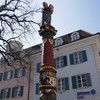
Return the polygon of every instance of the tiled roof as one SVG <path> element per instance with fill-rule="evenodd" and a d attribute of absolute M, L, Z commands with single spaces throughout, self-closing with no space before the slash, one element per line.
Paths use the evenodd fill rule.
<path fill-rule="evenodd" d="M 69 44 L 67 43 L 76 42 L 74 41 L 72 41 L 71 36 L 74 32 L 78 32 L 80 37 L 78 40 L 75 40 L 77 41 L 88 37 L 93 36 L 94 35 L 90 33 L 83 30 L 78 30 L 73 32 L 72 32 L 62 36 L 58 37 L 54 39 L 54 44 L 55 44 L 55 40 L 59 38 L 62 38 L 63 42 L 64 43 L 61 45 Z M 36 45 L 26 49 L 24 50 L 27 51 L 28 54 L 32 54 L 36 53 L 41 52 L 41 44 L 43 43 Z M 53 46 L 55 47 L 55 45 Z"/>
<path fill-rule="evenodd" d="M 79 31 L 75 31 L 67 34 L 57 38 L 62 38 L 63 42 L 63 44 L 67 44 L 71 42 L 72 42 L 71 36 L 74 32 L 78 32 L 80 37 L 78 40 L 89 37 L 90 36 L 92 36 L 92 34 L 88 32 L 81 30 L 77 30 Z M 74 42 L 74 41 L 73 40 L 73 42 Z"/>

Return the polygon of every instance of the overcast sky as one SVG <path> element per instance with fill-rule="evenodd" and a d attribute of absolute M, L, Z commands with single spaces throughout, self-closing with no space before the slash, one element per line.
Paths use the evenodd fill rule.
<path fill-rule="evenodd" d="M 54 12 L 52 16 L 52 23 L 51 23 L 58 31 L 56 36 L 54 37 L 57 37 L 67 34 L 71 32 L 76 31 L 80 29 L 84 30 L 93 34 L 96 34 L 94 33 L 100 32 L 100 0 L 45 0 L 45 1 L 49 4 L 52 4 L 54 7 Z M 28 46 L 27 44 L 24 48 L 32 46 L 38 44 L 42 42 L 42 40 L 41 38 L 38 34 L 39 27 L 38 27 L 34 36 L 34 39 L 28 43 L 30 44 Z M 34 0 L 36 4 L 42 8 L 42 3 L 44 0 L 38 0 Z M 36 16 L 36 20 L 40 21 L 41 17 L 42 16 Z"/>

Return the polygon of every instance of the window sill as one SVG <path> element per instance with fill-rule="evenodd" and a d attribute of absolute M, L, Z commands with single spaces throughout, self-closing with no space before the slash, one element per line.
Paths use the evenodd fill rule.
<path fill-rule="evenodd" d="M 75 88 L 79 90 L 80 89 L 85 89 L 89 87 L 87 86 L 83 86 L 85 87 L 81 87 Z"/>
<path fill-rule="evenodd" d="M 75 65 L 82 64 L 88 61 L 84 61 L 82 62 L 71 64 L 69 65 Z"/>
<path fill-rule="evenodd" d="M 57 93 L 63 94 L 62 93 L 67 91 L 68 90 L 64 90 L 60 91 L 57 91 Z"/>
<path fill-rule="evenodd" d="M 14 98 L 20 98 L 24 96 L 13 96 L 15 97 L 11 97 Z"/>
<path fill-rule="evenodd" d="M 67 67 L 68 66 L 64 66 L 59 68 L 56 67 L 56 69 L 59 69 Z"/>
<path fill-rule="evenodd" d="M 13 78 L 17 79 L 15 78 L 20 78 L 25 77 L 25 75 L 24 76 L 16 77 Z"/>

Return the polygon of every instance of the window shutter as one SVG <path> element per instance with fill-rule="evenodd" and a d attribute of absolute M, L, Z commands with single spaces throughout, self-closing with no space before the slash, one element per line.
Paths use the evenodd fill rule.
<path fill-rule="evenodd" d="M 87 73 L 86 76 L 86 80 L 87 86 L 92 86 L 91 80 L 90 73 Z"/>
<path fill-rule="evenodd" d="M 40 69 L 40 63 L 41 62 L 37 63 L 37 73 L 39 73 Z"/>
<path fill-rule="evenodd" d="M 69 82 L 68 78 L 65 78 L 65 90 L 68 90 L 69 88 Z"/>
<path fill-rule="evenodd" d="M 8 88 L 7 98 L 11 97 L 10 96 L 10 88 Z"/>
<path fill-rule="evenodd" d="M 22 76 L 25 76 L 25 68 L 23 68 L 22 72 Z"/>
<path fill-rule="evenodd" d="M 39 94 L 39 83 L 36 83 L 36 94 Z"/>
<path fill-rule="evenodd" d="M 12 88 L 12 97 L 16 96 L 15 95 L 15 88 Z"/>
<path fill-rule="evenodd" d="M 3 73 L 0 73 L 0 81 L 2 81 L 2 77 Z"/>
<path fill-rule="evenodd" d="M 10 80 L 13 76 L 13 70 L 11 70 Z"/>
<path fill-rule="evenodd" d="M 76 76 L 72 76 L 72 85 L 73 89 L 76 89 L 77 87 Z"/>
<path fill-rule="evenodd" d="M 6 79 L 7 72 L 4 72 L 4 75 L 3 80 L 7 80 Z"/>
<path fill-rule="evenodd" d="M 73 54 L 71 54 L 69 55 L 70 59 L 70 63 L 71 65 L 74 64 L 74 59 Z"/>
<path fill-rule="evenodd" d="M 14 77 L 17 78 L 17 70 L 16 68 Z"/>
<path fill-rule="evenodd" d="M 2 99 L 2 96 L 3 90 L 0 90 L 0 99 Z"/>
<path fill-rule="evenodd" d="M 24 87 L 22 85 L 21 87 L 21 91 L 20 96 L 23 96 L 23 91 Z"/>
<path fill-rule="evenodd" d="M 63 56 L 64 66 L 67 66 L 67 56 Z"/>
<path fill-rule="evenodd" d="M 82 52 L 83 60 L 86 61 L 87 61 L 87 57 L 86 50 L 85 50 L 83 51 Z"/>

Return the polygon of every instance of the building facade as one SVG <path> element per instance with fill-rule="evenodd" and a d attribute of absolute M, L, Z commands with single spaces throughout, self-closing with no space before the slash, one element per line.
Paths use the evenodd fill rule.
<path fill-rule="evenodd" d="M 76 31 L 54 39 L 54 48 L 53 46 L 54 54 L 54 63 L 57 73 L 57 100 L 84 100 L 100 100 L 100 87 L 99 89 L 100 83 L 100 33 L 93 34 L 86 32 L 82 30 L 77 30 L 79 31 Z M 14 66 L 11 67 L 5 64 L 0 66 L 0 100 L 27 100 L 39 100 L 39 72 L 41 64 L 42 50 L 42 44 L 39 44 L 21 51 L 21 56 L 26 57 L 27 54 L 29 55 L 28 59 L 25 60 L 29 62 L 28 63 L 24 65 L 20 65 L 18 62 L 14 62 Z"/>
<path fill-rule="evenodd" d="M 29 75 L 30 77 L 30 67 L 28 63 L 27 64 L 23 62 L 18 61 L 17 59 L 15 62 L 11 56 L 6 56 L 8 57 L 9 65 L 8 65 L 7 61 L 6 63 L 2 57 L 0 60 L 0 100 L 28 100 L 29 98 L 29 93 L 30 89 L 29 91 L 30 83 L 29 85 L 30 81 L 29 79 L 30 79 Z M 13 50 L 17 50 L 17 51 L 21 50 L 22 44 L 18 42 L 14 42 L 12 41 L 10 42 L 11 47 Z M 9 52 L 9 48 L 7 46 L 7 51 L 5 52 Z M 19 53 L 15 53 L 17 57 L 20 53 L 19 51 Z M 21 48 L 18 48 L 19 47 Z M 22 54 L 21 55 L 22 57 Z"/>
<path fill-rule="evenodd" d="M 54 61 L 55 67 L 57 71 L 57 100 L 67 100 L 65 99 L 72 100 L 100 100 L 100 87 L 99 89 L 100 83 L 100 35 L 99 33 L 95 34 L 94 35 L 89 33 L 82 30 L 78 30 L 78 31 L 73 32 L 55 39 L 54 42 Z M 41 63 L 41 49 L 40 52 L 38 52 L 33 55 L 34 61 L 33 65 L 34 67 L 34 72 L 33 91 L 33 95 L 32 100 L 39 100 L 39 92 L 38 88 L 39 84 L 39 70 Z"/>

